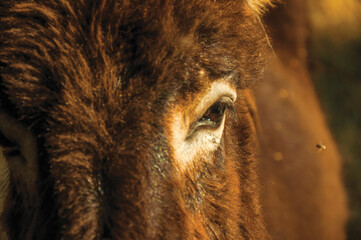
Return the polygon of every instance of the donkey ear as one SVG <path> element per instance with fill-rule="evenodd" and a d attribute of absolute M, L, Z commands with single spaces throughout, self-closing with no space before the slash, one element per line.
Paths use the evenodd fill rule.
<path fill-rule="evenodd" d="M 277 0 L 247 0 L 247 3 L 250 8 L 255 12 L 259 14 L 264 13 L 267 9 L 268 7 L 272 7 Z"/>

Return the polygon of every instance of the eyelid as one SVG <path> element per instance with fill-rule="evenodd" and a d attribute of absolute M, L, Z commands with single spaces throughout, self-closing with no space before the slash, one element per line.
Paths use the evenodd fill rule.
<path fill-rule="evenodd" d="M 227 101 L 226 104 L 227 112 L 228 110 L 231 114 L 232 119 L 233 118 L 237 116 L 237 115 L 234 105 L 234 100 L 230 98 L 229 99 L 228 103 Z"/>
<path fill-rule="evenodd" d="M 220 100 L 217 100 L 213 105 L 212 103 L 212 107 L 215 103 L 219 103 L 220 102 L 225 104 L 227 110 L 233 110 L 231 111 L 235 113 L 234 102 L 234 101 L 231 97 L 225 96 L 222 97 L 218 99 Z"/>
<path fill-rule="evenodd" d="M 222 96 L 209 107 L 204 111 L 202 115 L 197 121 L 199 121 L 210 108 L 216 104 L 220 104 L 218 103 L 224 104 L 224 105 L 226 108 L 226 110 L 231 110 L 232 114 L 235 114 L 234 101 L 231 96 Z"/>

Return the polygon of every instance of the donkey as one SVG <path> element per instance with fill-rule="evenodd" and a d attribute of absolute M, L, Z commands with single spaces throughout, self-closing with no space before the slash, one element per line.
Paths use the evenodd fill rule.
<path fill-rule="evenodd" d="M 258 183 L 255 164 L 255 140 L 252 117 L 247 104 L 247 89 L 262 76 L 270 54 L 270 47 L 258 15 L 268 1 L 154 1 L 96 0 L 81 1 L 59 0 L 5 1 L 0 4 L 0 41 L 1 97 L 0 108 L 1 138 L 8 171 L 8 178 L 2 220 L 8 239 L 267 239 L 259 202 Z"/>
<path fill-rule="evenodd" d="M 262 211 L 256 153 L 258 148 L 257 131 L 259 124 L 253 95 L 249 89 L 263 76 L 272 57 L 272 50 L 260 19 L 261 14 L 270 2 L 265 0 L 214 1 L 210 0 L 187 1 L 65 0 L 2 0 L 0 5 L 0 141 L 5 156 L 0 156 L 2 169 L 3 201 L 1 225 L 4 239 L 270 239 Z"/>

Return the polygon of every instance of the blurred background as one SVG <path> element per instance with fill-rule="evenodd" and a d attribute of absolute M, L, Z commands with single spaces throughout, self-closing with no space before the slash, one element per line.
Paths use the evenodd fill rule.
<path fill-rule="evenodd" d="M 308 58 L 310 66 L 311 75 L 324 112 L 328 123 L 342 155 L 344 163 L 343 173 L 345 185 L 347 189 L 350 213 L 350 217 L 347 226 L 347 239 L 352 240 L 361 239 L 361 0 L 309 0 L 310 38 Z"/>

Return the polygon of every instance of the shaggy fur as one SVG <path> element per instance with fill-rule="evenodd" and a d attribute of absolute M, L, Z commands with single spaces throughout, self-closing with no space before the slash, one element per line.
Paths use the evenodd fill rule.
<path fill-rule="evenodd" d="M 239 119 L 227 123 L 221 146 L 209 160 L 199 156 L 199 161 L 184 172 L 180 172 L 174 163 L 166 132 L 170 109 L 187 104 L 189 94 L 195 94 L 215 80 L 230 75 L 234 76 L 239 88 L 239 94 L 262 75 L 268 52 L 267 40 L 259 21 L 245 1 L 180 1 L 64 0 L 4 1 L 0 2 L 0 108 L 26 126 L 36 137 L 39 148 L 39 173 L 36 188 L 38 192 L 35 197 L 29 197 L 29 189 L 22 187 L 22 179 L 11 177 L 9 197 L 4 218 L 10 239 L 267 239 L 267 234 L 264 228 L 258 200 L 258 188 L 254 154 L 254 133 L 250 114 L 245 111 L 247 99 L 240 97 L 236 104 Z M 199 70 L 205 70 L 207 78 L 199 79 Z"/>

